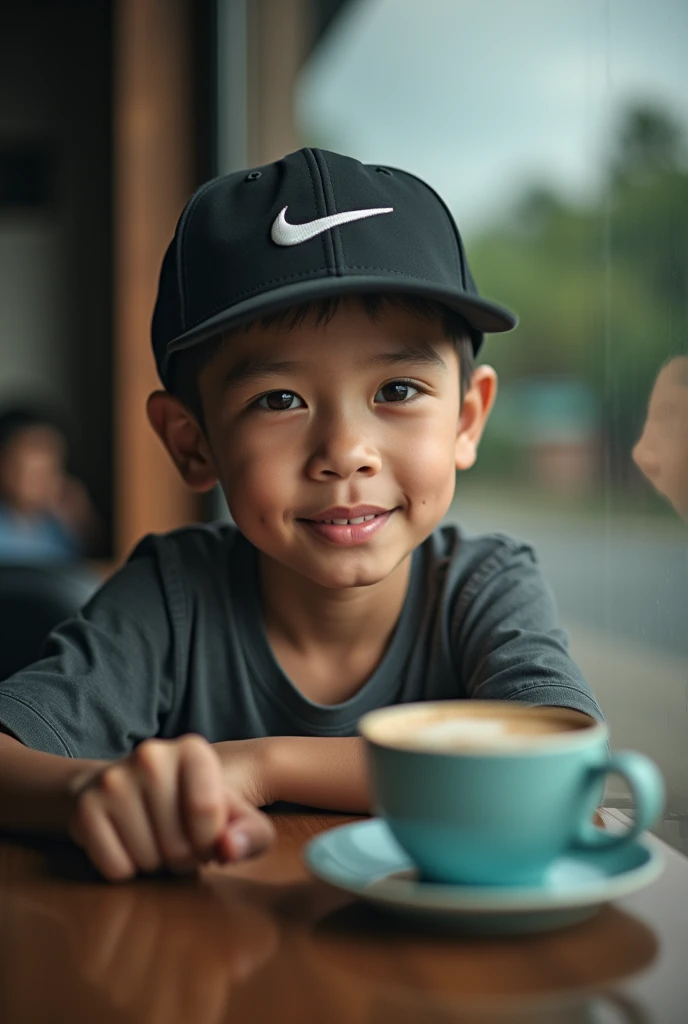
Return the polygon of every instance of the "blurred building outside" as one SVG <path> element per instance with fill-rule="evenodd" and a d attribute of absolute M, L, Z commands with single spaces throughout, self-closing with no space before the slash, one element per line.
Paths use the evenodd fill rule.
<path fill-rule="evenodd" d="M 587 382 L 575 378 L 543 379 L 533 377 L 511 383 L 502 389 L 489 427 L 493 444 L 500 445 L 510 466 L 502 465 L 503 472 L 513 468 L 520 460 L 524 478 L 529 486 L 565 499 L 574 499 L 592 492 L 601 475 L 600 412 L 596 397 Z"/>

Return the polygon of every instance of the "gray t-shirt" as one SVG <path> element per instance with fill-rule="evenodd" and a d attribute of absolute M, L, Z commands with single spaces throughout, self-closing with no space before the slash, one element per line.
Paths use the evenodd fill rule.
<path fill-rule="evenodd" d="M 373 708 L 410 701 L 461 698 L 521 700 L 533 704 L 569 706 L 602 718 L 597 703 L 566 649 L 566 637 L 558 624 L 552 597 L 541 577 L 531 547 L 503 535 L 469 536 L 453 525 L 438 528 L 413 554 L 408 590 L 397 627 L 378 667 L 355 695 L 341 704 L 325 706 L 306 698 L 281 669 L 272 652 L 262 623 L 256 549 L 230 524 L 210 524 L 143 539 L 126 564 L 98 592 L 79 614 L 53 631 L 46 644 L 42 660 L 0 683 L 0 722 L 28 746 L 61 755 L 113 759 L 127 754 L 144 738 L 199 733 L 212 742 L 272 735 L 353 736 L 359 716 Z"/>

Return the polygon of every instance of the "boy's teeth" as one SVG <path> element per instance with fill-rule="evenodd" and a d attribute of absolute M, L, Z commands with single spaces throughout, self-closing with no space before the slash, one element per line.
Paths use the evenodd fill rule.
<path fill-rule="evenodd" d="M 375 518 L 375 514 L 368 515 L 351 519 L 342 519 L 324 520 L 323 522 L 334 525 L 357 525 L 371 520 Z"/>

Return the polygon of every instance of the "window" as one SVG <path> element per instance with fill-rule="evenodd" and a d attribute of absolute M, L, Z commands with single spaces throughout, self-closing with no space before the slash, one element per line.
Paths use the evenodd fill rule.
<path fill-rule="evenodd" d="M 571 639 L 572 651 L 595 691 L 609 722 L 613 747 L 644 750 L 662 766 L 668 789 L 666 820 L 657 831 L 688 852 L 688 337 L 688 81 L 684 64 L 688 6 L 681 0 L 586 0 L 561 4 L 530 0 L 512 4 L 497 0 L 362 0 L 345 5 L 305 64 L 298 84 L 296 111 L 302 141 L 415 172 L 438 188 L 456 215 L 481 292 L 520 314 L 517 331 L 488 339 L 481 356 L 498 370 L 502 388 L 474 469 L 459 477 L 451 515 L 475 530 L 502 529 L 534 541 Z M 606 801 L 624 807 L 628 796 L 611 782 Z"/>

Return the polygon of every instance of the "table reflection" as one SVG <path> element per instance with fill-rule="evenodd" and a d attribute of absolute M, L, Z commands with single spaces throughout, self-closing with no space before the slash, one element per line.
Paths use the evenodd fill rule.
<path fill-rule="evenodd" d="M 489 938 L 446 936 L 405 923 L 358 902 L 327 915 L 308 934 L 309 954 L 334 977 L 351 986 L 370 988 L 373 1019 L 408 1024 L 453 1021 L 469 1024 L 637 1024 L 647 1019 L 640 1004 L 611 989 L 648 967 L 657 957 L 658 943 L 654 932 L 638 919 L 611 905 L 603 908 L 593 919 L 572 927 L 541 935 Z M 622 949 L 617 940 L 619 934 L 625 935 Z"/>
<path fill-rule="evenodd" d="M 279 946 L 279 929 L 268 914 L 233 897 L 230 888 L 175 881 L 121 886 L 20 886 L 0 895 L 3 925 L 11 930 L 17 958 L 28 958 L 50 922 L 53 934 L 49 943 L 42 946 L 41 969 L 43 984 L 65 988 L 65 943 L 71 979 L 68 1004 L 81 1005 L 84 983 L 129 1019 L 154 1024 L 216 1024 L 224 1018 L 233 990 L 269 961 Z M 56 926 L 62 933 L 62 941 L 53 933 Z"/>

